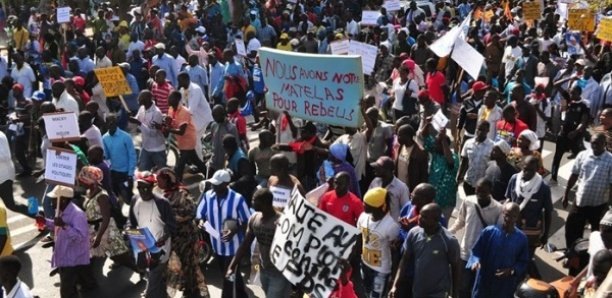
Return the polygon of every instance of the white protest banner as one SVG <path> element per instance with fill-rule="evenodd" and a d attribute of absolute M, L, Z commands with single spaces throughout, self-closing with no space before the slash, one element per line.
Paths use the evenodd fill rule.
<path fill-rule="evenodd" d="M 385 0 L 383 5 L 388 12 L 399 11 L 401 8 L 400 0 Z"/>
<path fill-rule="evenodd" d="M 68 186 L 72 186 L 75 184 L 77 172 L 77 155 L 73 152 L 65 149 L 55 148 L 51 148 L 47 149 L 45 163 L 45 169 L 44 176 L 46 180 L 54 183 Z"/>
<path fill-rule="evenodd" d="M 469 16 L 458 26 L 454 27 L 446 33 L 441 37 L 432 43 L 429 47 L 431 51 L 435 53 L 439 57 L 445 57 L 449 55 L 453 49 L 455 42 L 458 38 L 465 39 L 467 35 L 469 29 L 469 25 L 471 21 L 471 16 Z"/>
<path fill-rule="evenodd" d="M 342 39 L 344 40 L 335 41 L 330 43 L 331 53 L 334 55 L 345 55 L 349 53 L 349 40 L 347 39 Z"/>
<path fill-rule="evenodd" d="M 348 258 L 356 242 L 359 231 L 354 227 L 319 209 L 307 201 L 295 188 L 292 193 L 292 198 L 281 217 L 273 239 L 270 251 L 270 259 L 275 266 L 292 284 L 297 285 L 313 298 L 328 298 L 334 289 L 343 270 L 340 261 Z"/>
<path fill-rule="evenodd" d="M 451 58 L 469 74 L 473 79 L 477 79 L 479 75 L 485 59 L 483 55 L 481 54 L 469 44 L 462 39 L 457 39 L 454 48 L 452 52 Z"/>
<path fill-rule="evenodd" d="M 58 113 L 54 113 L 44 114 L 43 118 L 45 125 L 46 135 L 50 141 L 62 141 L 81 140 L 81 135 L 76 114 L 72 112 L 62 112 Z"/>
<path fill-rule="evenodd" d="M 374 70 L 376 58 L 379 49 L 375 46 L 360 42 L 355 41 L 351 41 L 349 45 L 348 53 L 352 55 L 357 55 L 361 57 L 362 66 L 364 73 L 370 75 Z"/>
<path fill-rule="evenodd" d="M 239 38 L 236 38 L 235 40 L 236 50 L 237 54 L 243 57 L 246 57 L 247 55 L 245 44 L 243 40 Z"/>
<path fill-rule="evenodd" d="M 359 57 L 352 55 L 343 56 L 310 54 L 282 51 L 264 47 L 259 50 L 260 62 L 264 79 L 269 90 L 266 94 L 266 100 L 267 108 L 281 112 L 286 111 L 292 116 L 321 123 L 347 127 L 358 127 L 360 123 L 359 99 L 363 97 L 363 87 L 364 83 L 362 65 Z"/>
<path fill-rule="evenodd" d="M 273 206 L 277 208 L 284 208 L 288 203 L 291 197 L 291 189 L 282 187 L 274 186 L 270 186 L 270 190 L 273 195 Z"/>
<path fill-rule="evenodd" d="M 380 15 L 381 15 L 379 11 L 375 11 L 364 10 L 362 13 L 361 25 L 368 25 L 375 26 L 378 24 L 377 22 Z"/>
<path fill-rule="evenodd" d="M 69 23 L 71 15 L 70 16 L 71 8 L 69 7 L 58 7 L 56 11 L 57 19 L 57 23 L 60 24 L 65 23 Z"/>

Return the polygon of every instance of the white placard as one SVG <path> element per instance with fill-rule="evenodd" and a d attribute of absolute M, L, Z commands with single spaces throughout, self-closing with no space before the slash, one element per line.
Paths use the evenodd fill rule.
<path fill-rule="evenodd" d="M 291 196 L 291 189 L 285 188 L 284 187 L 270 186 L 269 188 L 273 195 L 273 206 L 277 208 L 284 208 L 287 204 Z"/>
<path fill-rule="evenodd" d="M 347 39 L 342 39 L 344 40 L 335 41 L 331 43 L 330 42 L 331 53 L 334 55 L 345 55 L 349 53 L 349 40 Z"/>
<path fill-rule="evenodd" d="M 291 194 L 291 200 L 280 219 L 272 243 L 270 251 L 270 260 L 275 266 L 292 284 L 296 285 L 312 298 L 328 298 L 334 289 L 343 270 L 340 260 L 347 260 L 357 240 L 358 229 L 342 221 L 310 204 L 299 192 L 296 187 Z"/>
<path fill-rule="evenodd" d="M 320 198 L 327 192 L 330 186 L 328 183 L 324 183 L 306 194 L 306 200 L 315 206 L 319 205 Z"/>
<path fill-rule="evenodd" d="M 388 12 L 399 11 L 401 8 L 400 0 L 387 0 L 384 2 L 384 6 Z"/>
<path fill-rule="evenodd" d="M 207 233 L 212 237 L 218 240 L 221 240 L 221 236 L 219 232 L 211 225 L 209 221 L 206 221 L 204 224 L 204 228 Z"/>
<path fill-rule="evenodd" d="M 353 55 L 357 55 L 361 56 L 362 66 L 364 73 L 370 75 L 374 70 L 378 49 L 376 46 L 371 45 L 364 43 L 355 41 L 351 41 L 349 45 L 349 51 L 348 49 L 349 54 Z"/>
<path fill-rule="evenodd" d="M 246 57 L 247 55 L 245 44 L 243 40 L 236 37 L 235 42 L 237 54 L 241 56 Z"/>
<path fill-rule="evenodd" d="M 43 117 L 47 136 L 50 141 L 63 141 L 78 140 L 81 138 L 81 134 L 79 128 L 76 114 L 72 112 L 65 112 L 60 113 L 44 114 Z"/>
<path fill-rule="evenodd" d="M 45 171 L 44 175 L 45 179 L 54 183 L 70 186 L 74 185 L 76 180 L 77 162 L 77 154 L 64 149 L 50 148 L 46 151 L 45 167 Z"/>
<path fill-rule="evenodd" d="M 439 109 L 437 113 L 433 115 L 432 120 L 432 124 L 434 128 L 438 131 L 445 128 L 447 125 L 449 121 L 449 119 L 443 114 L 442 109 Z"/>
<path fill-rule="evenodd" d="M 452 53 L 451 58 L 469 74 L 472 78 L 476 80 L 479 75 L 485 60 L 484 56 L 481 54 L 469 44 L 460 38 L 456 40 L 454 48 Z"/>
<path fill-rule="evenodd" d="M 379 17 L 381 15 L 379 11 L 375 11 L 363 10 L 362 13 L 361 25 L 370 25 L 375 26 L 379 24 L 377 22 Z"/>
<path fill-rule="evenodd" d="M 71 12 L 71 8 L 69 7 L 58 7 L 57 10 L 56 14 L 57 16 L 57 23 L 59 24 L 64 23 L 68 23 L 70 22 Z"/>

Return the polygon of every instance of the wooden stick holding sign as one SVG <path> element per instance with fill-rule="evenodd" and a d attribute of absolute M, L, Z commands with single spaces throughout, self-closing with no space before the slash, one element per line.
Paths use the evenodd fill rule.
<path fill-rule="evenodd" d="M 118 66 L 113 67 L 109 67 L 105 68 L 94 69 L 95 74 L 103 89 L 106 98 L 118 96 L 122 105 L 126 111 L 130 111 L 122 95 L 127 94 L 131 94 L 132 91 L 124 75 L 123 70 Z"/>

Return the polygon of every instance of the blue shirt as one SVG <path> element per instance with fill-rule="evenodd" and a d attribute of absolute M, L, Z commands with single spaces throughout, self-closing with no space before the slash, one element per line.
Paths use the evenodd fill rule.
<path fill-rule="evenodd" d="M 159 55 L 155 55 L 152 60 L 153 64 L 157 66 L 166 71 L 166 79 L 170 81 L 173 87 L 177 86 L 177 75 L 175 72 L 175 60 L 170 54 L 164 53 L 161 57 L 161 59 Z"/>
<path fill-rule="evenodd" d="M 508 298 L 514 297 L 514 293 L 519 283 L 523 280 L 529 260 L 529 252 L 527 238 L 518 228 L 514 228 L 513 232 L 506 234 L 501 225 L 494 225 L 484 229 L 472 250 L 472 255 L 467 265 L 471 267 L 476 262 L 480 262 L 480 269 L 477 273 L 472 297 L 479 298 L 493 297 Z M 514 275 L 503 279 L 495 276 L 497 269 L 513 268 Z"/>
<path fill-rule="evenodd" d="M 242 159 L 247 159 L 247 158 L 244 152 L 241 148 L 238 148 L 238 149 L 231 157 L 228 161 L 228 165 L 227 166 L 234 174 L 235 176 L 238 172 L 238 168 L 239 162 Z"/>
<path fill-rule="evenodd" d="M 204 87 L 209 85 L 208 80 L 208 76 L 207 72 L 204 68 L 199 65 L 197 65 L 193 67 L 191 66 L 186 66 L 185 70 L 189 75 L 191 82 L 195 83 L 196 84 L 201 88 L 203 89 Z"/>
<path fill-rule="evenodd" d="M 210 86 L 217 86 L 223 81 L 224 69 L 224 65 L 218 62 L 214 65 L 210 67 Z M 208 91 L 212 93 L 209 94 L 212 95 L 213 90 L 212 89 Z"/>
<path fill-rule="evenodd" d="M 95 64 L 91 58 L 87 57 L 86 58 L 77 60 L 78 62 L 79 67 L 82 73 L 87 74 L 95 69 Z"/>
<path fill-rule="evenodd" d="M 138 95 L 140 91 L 137 80 L 134 75 L 130 74 L 132 73 L 128 73 L 125 75 L 132 93 L 131 94 L 123 95 L 125 101 L 127 105 L 130 110 L 129 112 L 134 112 L 138 111 L 139 107 L 138 99 Z"/>
<path fill-rule="evenodd" d="M 121 129 L 118 128 L 113 136 L 108 132 L 104 134 L 103 139 L 105 159 L 110 161 L 110 167 L 111 171 L 114 171 L 128 174 L 128 176 L 133 176 L 135 171 L 137 158 L 136 157 L 136 153 L 132 139 L 130 135 Z"/>
<path fill-rule="evenodd" d="M 252 87 L 254 92 L 258 94 L 262 94 L 264 93 L 265 85 L 263 77 L 263 73 L 259 65 L 255 65 L 253 68 L 252 75 L 253 81 L 253 85 Z"/>
<path fill-rule="evenodd" d="M 230 77 L 228 76 L 237 77 L 241 76 L 244 77 L 245 75 L 242 66 L 238 61 L 235 61 L 232 63 L 227 62 L 224 67 L 223 76 L 219 81 L 216 86 L 213 92 L 214 95 L 217 96 L 223 93 L 224 85 L 225 79 L 224 81 L 223 77 Z"/>

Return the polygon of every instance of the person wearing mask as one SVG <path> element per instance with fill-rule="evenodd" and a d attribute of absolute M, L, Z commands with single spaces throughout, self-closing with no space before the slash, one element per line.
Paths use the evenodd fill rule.
<path fill-rule="evenodd" d="M 484 176 L 487 168 L 489 157 L 494 146 L 494 142 L 487 138 L 490 123 L 485 121 L 479 123 L 476 129 L 476 136 L 466 141 L 462 149 L 461 156 L 461 161 L 457 175 L 457 184 L 463 183 L 463 188 L 466 195 L 469 196 L 475 194 L 475 188 L 479 178 Z"/>
<path fill-rule="evenodd" d="M 475 195 L 469 195 L 462 203 L 458 211 L 457 217 L 449 231 L 454 234 L 463 229 L 465 230 L 460 241 L 461 247 L 461 257 L 463 272 L 461 276 L 461 280 L 459 298 L 471 298 L 471 294 L 474 282 L 474 274 L 471 269 L 466 267 L 473 247 L 481 233 L 482 229 L 502 222 L 501 217 L 503 208 L 502 204 L 492 198 L 491 193 L 492 187 L 492 183 L 484 178 L 480 178 L 476 185 Z"/>
<path fill-rule="evenodd" d="M 56 231 L 54 248 L 51 263 L 52 267 L 58 269 L 60 280 L 60 294 L 62 298 L 78 297 L 77 283 L 81 286 L 81 291 L 92 290 L 98 286 L 92 274 L 90 264 L 90 250 L 89 227 L 85 212 L 71 202 L 74 197 L 73 189 L 65 186 L 58 185 L 54 187 L 52 191 L 47 194 L 48 198 L 52 198 L 52 205 L 54 210 L 59 210 L 54 219 L 45 219 L 47 229 Z"/>
<path fill-rule="evenodd" d="M 606 141 L 604 134 L 594 134 L 591 140 L 591 149 L 580 152 L 577 157 L 572 168 L 572 173 L 568 181 L 564 196 L 562 202 L 564 209 L 568 207 L 569 203 L 569 194 L 571 190 L 576 184 L 579 181 L 574 201 L 572 205 L 566 221 L 566 229 L 565 238 L 567 247 L 571 247 L 578 238 L 582 238 L 584 227 L 587 221 L 590 223 L 592 232 L 599 230 L 599 223 L 608 204 L 612 191 L 610 186 L 612 183 L 612 154 L 605 149 Z"/>
<path fill-rule="evenodd" d="M 581 151 L 583 146 L 582 142 L 584 133 L 588 127 L 590 112 L 588 105 L 581 98 L 582 90 L 580 86 L 573 86 L 569 93 L 559 87 L 561 85 L 555 84 L 555 86 L 562 96 L 567 102 L 567 106 L 564 119 L 562 123 L 561 131 L 556 140 L 555 154 L 554 154 L 551 172 L 551 181 L 556 182 L 561 160 L 563 156 L 569 149 L 573 153 L 568 158 L 575 158 L 577 154 Z"/>
<path fill-rule="evenodd" d="M 162 43 L 158 43 L 154 46 L 156 55 L 152 59 L 152 64 L 157 66 L 161 69 L 165 71 L 172 86 L 177 86 L 177 80 L 176 65 L 175 58 L 165 52 L 166 46 Z"/>
<path fill-rule="evenodd" d="M 35 297 L 31 294 L 30 288 L 24 282 L 19 279 L 19 275 L 21 271 L 22 266 L 21 262 L 17 256 L 2 256 L 0 259 L 0 282 L 2 285 L 2 297 L 19 298 L 31 298 Z"/>
<path fill-rule="evenodd" d="M 461 107 L 457 124 L 457 134 L 464 130 L 463 136 L 461 138 L 461 145 L 457 148 L 463 148 L 468 140 L 475 137 L 476 133 L 476 126 L 478 122 L 478 115 L 479 111 L 483 105 L 484 96 L 487 91 L 488 87 L 483 81 L 477 81 L 472 84 L 471 91 L 471 97 L 464 100 Z M 458 140 L 460 138 L 454 138 Z"/>
<path fill-rule="evenodd" d="M 163 123 L 164 117 L 159 108 L 153 102 L 153 95 L 149 90 L 144 90 L 139 93 L 138 99 L 140 106 L 135 117 L 130 117 L 130 122 L 138 125 L 141 132 L 142 141 L 139 159 L 139 171 L 149 171 L 155 168 L 160 169 L 166 166 L 166 146 L 165 139 L 160 126 Z"/>
<path fill-rule="evenodd" d="M 240 245 L 227 270 L 226 277 L 234 276 L 242 259 L 247 254 L 253 243 L 256 239 L 261 257 L 260 278 L 261 284 L 266 297 L 273 298 L 284 298 L 290 296 L 291 288 L 291 284 L 275 266 L 270 259 L 270 252 L 273 238 L 282 214 L 276 210 L 273 205 L 273 194 L 268 188 L 262 188 L 257 190 L 253 196 L 252 203 L 253 208 L 256 212 L 251 215 L 248 222 L 244 241 Z"/>
<path fill-rule="evenodd" d="M 485 228 L 481 233 L 472 250 L 471 256 L 467 265 L 476 273 L 475 283 L 471 296 L 475 298 L 494 297 L 509 298 L 514 297 L 514 293 L 519 284 L 524 278 L 529 260 L 528 243 L 527 238 L 523 232 L 515 226 L 520 217 L 520 207 L 515 203 L 509 202 L 503 205 L 503 223 L 499 225 L 492 225 Z"/>
<path fill-rule="evenodd" d="M 509 182 L 506 194 L 508 200 L 519 205 L 521 213 L 517 226 L 526 234 L 528 240 L 530 257 L 531 261 L 528 268 L 529 275 L 534 278 L 540 278 L 538 270 L 535 263 L 534 257 L 535 249 L 547 243 L 549 234 L 553 208 L 550 188 L 544 181 L 542 177 L 537 171 L 539 167 L 539 161 L 535 157 L 531 156 L 526 158 L 522 171 L 512 176 Z"/>
<path fill-rule="evenodd" d="M 494 199 L 501 202 L 506 200 L 505 196 L 508 184 L 511 178 L 518 170 L 508 162 L 507 155 L 511 149 L 510 145 L 505 140 L 500 140 L 495 143 L 490 155 L 490 161 L 485 172 L 485 178 L 492 183 L 492 195 Z"/>
<path fill-rule="evenodd" d="M 235 125 L 226 120 L 227 113 L 223 105 L 215 105 L 212 110 L 212 116 L 214 120 L 211 126 L 210 133 L 207 137 L 211 139 L 212 147 L 212 155 L 208 162 L 208 165 L 210 173 L 214 173 L 214 171 L 225 168 L 225 153 L 223 149 L 223 138 L 227 135 L 233 135 L 236 139 L 237 143 L 241 143 L 238 136 L 238 132 Z"/>
<path fill-rule="evenodd" d="M 136 182 L 138 191 L 140 196 L 131 202 L 130 208 L 129 221 L 131 228 L 145 228 L 149 230 L 155 241 L 155 246 L 161 249 L 161 254 L 158 260 L 151 265 L 148 271 L 147 285 L 145 291 L 145 297 L 158 298 L 167 297 L 166 276 L 167 267 L 172 245 L 172 236 L 176 233 L 177 225 L 173 211 L 169 201 L 153 192 L 156 182 L 155 176 L 149 172 L 143 172 Z"/>
<path fill-rule="evenodd" d="M 220 235 L 220 240 L 212 236 L 210 240 L 212 244 L 213 250 L 219 263 L 222 276 L 226 275 L 232 260 L 236 255 L 240 246 L 244 241 L 245 236 L 243 226 L 248 225 L 251 212 L 245 198 L 228 187 L 231 177 L 230 173 L 224 169 L 216 171 L 211 178 L 205 181 L 212 184 L 212 189 L 202 194 L 201 200 L 198 206 L 196 218 L 202 223 L 207 221 Z M 228 279 L 224 279 L 222 297 L 248 297 L 245 288 L 244 282 L 240 273 L 235 273 L 234 286 Z M 232 296 L 232 286 L 235 294 Z"/>
<path fill-rule="evenodd" d="M 388 193 L 386 189 L 382 188 L 371 188 L 364 196 L 363 206 L 364 212 L 358 217 L 357 226 L 361 233 L 361 241 L 357 242 L 362 244 L 361 251 L 361 270 L 363 274 L 363 285 L 365 289 L 365 293 L 367 297 L 383 297 L 387 290 L 387 284 L 392 272 L 392 246 L 394 246 L 399 234 L 400 227 L 396 220 L 390 216 L 387 203 Z"/>
<path fill-rule="evenodd" d="M 201 87 L 191 81 L 189 72 L 181 72 L 178 76 L 178 88 L 181 93 L 182 97 L 181 103 L 188 109 L 192 116 L 192 120 L 196 130 L 196 145 L 195 149 L 199 159 L 203 160 L 202 151 L 202 144 L 201 139 L 205 132 L 205 131 L 209 124 L 213 122 L 211 107 Z"/>
<path fill-rule="evenodd" d="M 458 240 L 447 230 L 441 226 L 439 222 L 442 215 L 442 210 L 436 203 L 431 203 L 422 207 L 419 218 L 419 225 L 410 230 L 403 245 L 403 253 L 391 289 L 388 294 L 389 298 L 410 297 L 458 297 L 458 287 L 453 285 L 459 285 L 460 277 L 460 248 Z M 415 275 L 412 281 L 406 280 L 406 274 L 409 268 L 414 268 Z M 438 278 L 430 278 L 434 275 Z M 433 251 L 439 252 L 434 255 Z"/>
<path fill-rule="evenodd" d="M 136 153 L 131 135 L 117 127 L 117 116 L 114 114 L 109 114 L 106 119 L 108 126 L 108 131 L 102 138 L 105 157 L 110 163 L 111 167 L 111 179 L 114 193 L 121 196 L 126 203 L 130 203 L 133 195 L 133 178 L 135 171 L 137 160 Z"/>

